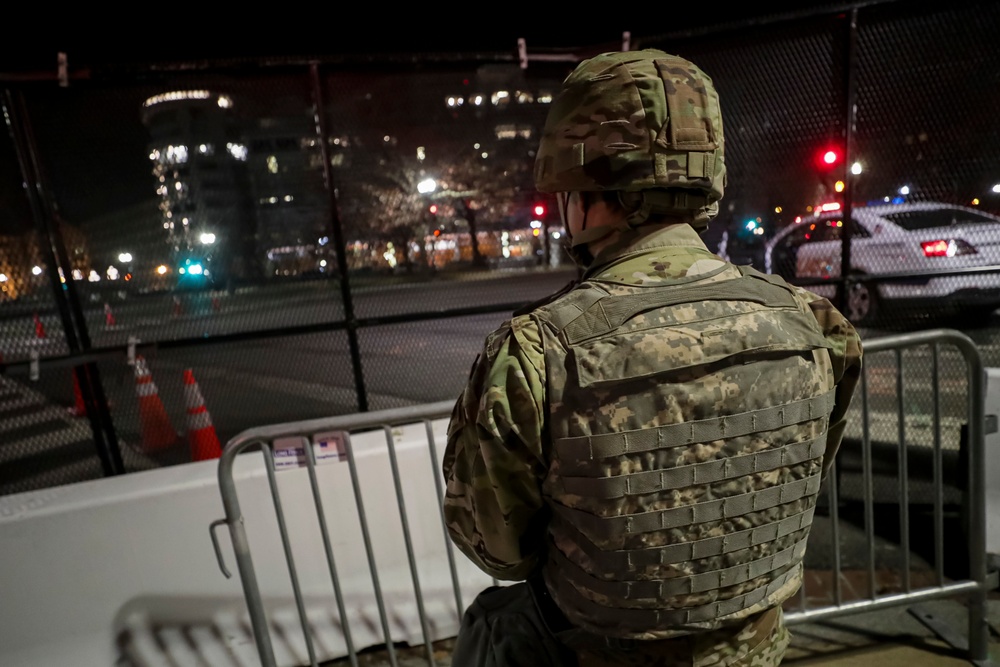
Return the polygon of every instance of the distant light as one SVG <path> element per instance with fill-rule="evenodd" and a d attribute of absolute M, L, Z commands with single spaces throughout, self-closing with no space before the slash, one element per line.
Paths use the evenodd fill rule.
<path fill-rule="evenodd" d="M 749 230 L 754 230 L 757 226 L 757 222 L 754 220 L 750 220 L 745 224 L 745 228 Z"/>
<path fill-rule="evenodd" d="M 325 236 L 318 239 L 318 242 L 320 246 L 324 246 L 329 243 L 329 237 Z"/>
<path fill-rule="evenodd" d="M 1000 183 L 998 183 L 993 186 L 991 190 L 995 193 L 1000 193 Z"/>
<path fill-rule="evenodd" d="M 543 223 L 541 221 L 537 220 L 532 220 L 529 224 L 529 226 L 533 229 L 537 229 L 541 228 Z"/>
<path fill-rule="evenodd" d="M 192 275 L 201 275 L 205 272 L 203 266 L 199 263 L 194 263 L 187 267 L 188 273 Z"/>
<path fill-rule="evenodd" d="M 160 103 L 172 101 L 179 101 L 195 99 L 208 99 L 211 95 L 209 91 L 205 90 L 192 90 L 190 91 L 175 91 L 157 95 L 149 98 L 143 103 L 143 107 L 149 107 Z"/>
<path fill-rule="evenodd" d="M 319 262 L 319 266 L 322 267 L 326 267 L 328 262 L 324 259 Z"/>
<path fill-rule="evenodd" d="M 178 272 L 179 274 L 184 275 L 186 274 L 186 269 L 183 267 L 179 267 Z"/>
<path fill-rule="evenodd" d="M 232 108 L 232 101 L 230 97 L 221 94 L 217 100 L 217 105 L 221 108 Z"/>
<path fill-rule="evenodd" d="M 241 161 L 246 161 L 248 154 L 248 150 L 246 146 L 242 144 L 234 143 L 227 143 L 227 150 L 234 159 Z"/>
<path fill-rule="evenodd" d="M 117 268 L 113 266 L 109 266 L 106 272 L 107 276 L 109 280 L 117 280 L 120 274 Z"/>
<path fill-rule="evenodd" d="M 418 147 L 416 152 L 418 161 L 422 161 L 426 159 L 426 154 L 425 147 L 421 146 Z"/>
<path fill-rule="evenodd" d="M 851 174 L 858 175 L 862 173 L 862 166 L 860 162 L 854 162 L 851 167 Z"/>
<path fill-rule="evenodd" d="M 478 106 L 482 104 L 485 98 L 481 95 L 476 95 L 470 100 L 474 105 Z"/>
<path fill-rule="evenodd" d="M 836 192 L 840 193 L 844 191 L 845 187 L 845 182 L 841 180 L 837 180 L 835 184 L 834 188 Z"/>
<path fill-rule="evenodd" d="M 552 235 L 554 239 L 558 239 L 561 237 L 561 233 L 557 231 L 552 233 Z"/>
<path fill-rule="evenodd" d="M 533 209 L 534 215 L 541 217 L 545 215 L 546 211 L 545 206 L 541 204 L 536 204 Z"/>
<path fill-rule="evenodd" d="M 72 276 L 74 280 L 83 280 L 84 277 L 82 271 L 78 269 L 74 269 L 72 272 Z"/>
<path fill-rule="evenodd" d="M 129 252 L 124 252 L 119 254 L 118 258 L 120 262 L 125 263 L 132 262 L 133 257 Z"/>
<path fill-rule="evenodd" d="M 977 206 L 981 203 L 980 202 L 979 198 L 973 198 L 971 202 L 971 205 L 973 206 Z"/>
<path fill-rule="evenodd" d="M 833 165 L 838 159 L 838 155 L 836 151 L 831 150 L 827 150 L 823 155 L 822 159 L 824 163 Z"/>
<path fill-rule="evenodd" d="M 775 213 L 779 213 L 780 214 L 783 210 L 784 209 L 780 206 L 776 206 L 774 210 Z"/>
<path fill-rule="evenodd" d="M 6 274 L 0 273 L 0 283 L 7 282 L 8 280 L 8 278 Z"/>
<path fill-rule="evenodd" d="M 439 210 L 437 204 L 431 204 L 428 209 L 431 214 L 437 214 L 438 210 Z"/>
<path fill-rule="evenodd" d="M 43 271 L 42 267 L 35 265 L 32 269 L 32 274 L 36 276 L 40 275 Z"/>
<path fill-rule="evenodd" d="M 164 275 L 168 272 L 168 268 L 166 265 L 160 264 L 156 269 L 156 273 L 160 275 Z"/>
<path fill-rule="evenodd" d="M 763 227 L 758 227 L 752 232 L 756 235 L 763 235 L 764 231 Z"/>
<path fill-rule="evenodd" d="M 910 194 L 910 190 L 909 186 L 905 185 L 898 190 L 898 194 L 905 196 L 909 194 Z"/>
<path fill-rule="evenodd" d="M 901 204 L 905 202 L 905 198 L 898 196 L 893 198 L 892 197 L 891 203 L 894 204 Z"/>
<path fill-rule="evenodd" d="M 91 270 L 88 276 L 88 281 L 93 282 L 99 282 L 101 279 L 99 274 L 95 270 Z"/>
<path fill-rule="evenodd" d="M 418 193 L 423 194 L 427 194 L 435 191 L 437 187 L 437 184 L 435 180 L 431 178 L 428 178 L 424 180 L 419 182 L 417 186 Z"/>
<path fill-rule="evenodd" d="M 819 209 L 823 212 L 836 211 L 841 209 L 841 204 L 838 202 L 829 202 L 821 205 Z"/>
<path fill-rule="evenodd" d="M 485 151 L 481 153 L 481 157 L 485 160 L 488 156 L 488 152 L 485 152 Z"/>
<path fill-rule="evenodd" d="M 208 232 L 200 234 L 200 243 L 207 245 L 213 244 L 216 240 L 216 235 L 213 233 Z"/>
<path fill-rule="evenodd" d="M 540 229 L 536 229 L 538 228 L 534 229 L 533 228 L 532 234 L 533 232 L 533 236 L 539 236 L 540 232 Z"/>

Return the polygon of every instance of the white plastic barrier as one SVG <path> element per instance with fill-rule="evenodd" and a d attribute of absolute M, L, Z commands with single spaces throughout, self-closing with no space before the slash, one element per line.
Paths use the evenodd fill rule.
<path fill-rule="evenodd" d="M 216 667 L 259 665 L 239 577 L 227 579 L 219 570 L 207 526 L 223 514 L 215 461 L 205 461 L 0 498 L 0 664 L 4 667 L 57 667 L 62 665 Z M 404 498 L 425 608 L 435 639 L 456 635 L 460 616 L 453 591 L 432 468 L 425 429 L 422 424 L 394 429 Z M 373 527 L 371 541 L 382 593 L 388 608 L 392 641 L 420 645 L 423 641 L 407 554 L 402 541 L 400 515 L 382 432 L 352 436 L 364 508 Z M 240 454 L 233 469 L 261 591 L 272 624 L 279 629 L 275 650 L 282 665 L 308 664 L 266 474 L 261 452 Z M 347 463 L 333 458 L 315 467 L 356 650 L 384 642 Z M 343 656 L 346 652 L 306 468 L 278 469 L 276 475 L 302 590 L 322 660 Z M 464 605 L 492 581 L 458 553 L 457 563 Z M 236 564 L 225 531 L 220 531 L 222 557 L 232 570 Z M 444 443 L 445 421 L 433 422 L 436 442 Z"/>

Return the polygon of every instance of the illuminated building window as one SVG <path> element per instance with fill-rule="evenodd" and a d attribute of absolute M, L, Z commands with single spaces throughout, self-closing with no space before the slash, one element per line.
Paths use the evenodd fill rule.
<path fill-rule="evenodd" d="M 240 161 L 246 161 L 248 153 L 246 146 L 242 144 L 232 143 L 227 143 L 227 151 L 232 155 L 232 157 Z"/>

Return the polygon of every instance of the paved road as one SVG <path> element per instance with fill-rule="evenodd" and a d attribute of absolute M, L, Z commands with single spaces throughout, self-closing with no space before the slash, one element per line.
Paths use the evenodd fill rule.
<path fill-rule="evenodd" d="M 323 331 L 313 334 L 171 348 L 140 347 L 178 438 L 174 460 L 183 460 L 186 422 L 182 379 L 185 369 L 192 369 L 222 443 L 252 426 L 357 412 L 358 406 L 350 345 L 345 331 Z M 181 339 L 339 321 L 343 318 L 340 295 L 332 282 L 309 282 L 225 295 L 185 295 L 178 308 L 170 295 L 131 300 L 113 307 L 110 327 L 103 305 L 94 304 L 88 312 L 95 347 L 123 346 L 131 335 L 143 343 Z M 503 312 L 368 326 L 359 329 L 359 343 L 369 410 L 455 399 L 486 334 L 508 316 Z M 43 363 L 35 381 L 27 365 L 12 366 L 5 379 L 9 392 L 35 396 L 37 400 L 0 413 L 6 475 L 0 475 L 0 493 L 20 489 L 23 475 L 40 484 L 64 475 L 68 480 L 101 474 L 85 445 L 89 424 L 85 417 L 71 417 L 66 409 L 75 405 L 70 370 L 65 366 L 51 368 Z M 945 347 L 940 352 L 937 377 L 932 376 L 930 349 L 872 355 L 868 360 L 869 433 L 873 440 L 895 442 L 899 436 L 899 413 L 904 415 L 904 437 L 915 446 L 932 446 L 934 386 L 940 390 L 943 445 L 957 451 L 966 405 L 966 365 L 956 350 Z M 357 284 L 353 301 L 358 318 L 381 318 L 529 301 L 553 292 L 573 277 L 573 271 L 510 271 L 446 280 L 377 286 Z M 133 368 L 122 351 L 102 355 L 99 366 L 127 467 L 132 471 L 158 464 L 142 452 L 140 414 Z M 0 320 L 0 351 L 8 361 L 24 358 L 34 349 L 42 359 L 60 352 L 59 324 L 51 314 L 40 317 L 48 336 L 38 339 L 33 316 Z M 970 331 L 987 361 L 1000 362 L 1000 334 L 993 328 Z M 39 430 L 55 412 L 80 435 L 68 440 L 61 427 Z M 860 397 L 847 436 L 859 440 L 863 432 Z M 868 329 L 861 333 L 867 340 L 899 332 Z"/>

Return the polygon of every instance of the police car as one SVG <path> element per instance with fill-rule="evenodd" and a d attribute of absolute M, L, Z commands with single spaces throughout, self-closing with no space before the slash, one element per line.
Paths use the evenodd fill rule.
<path fill-rule="evenodd" d="M 781 230 L 767 242 L 764 251 L 765 270 L 782 276 L 791 282 L 811 282 L 803 287 L 832 299 L 837 295 L 835 282 L 840 276 L 842 239 L 846 225 L 851 224 L 851 274 L 860 280 L 852 281 L 844 312 L 855 325 L 866 326 L 876 322 L 889 311 L 912 314 L 957 316 L 970 323 L 985 323 L 1000 305 L 1000 272 L 961 273 L 963 269 L 1000 265 L 1000 218 L 975 209 L 938 202 L 918 202 L 851 207 L 852 219 L 847 222 L 838 206 L 825 207 L 817 213 Z M 832 281 L 830 285 L 812 283 L 815 279 Z M 893 279 L 877 279 L 887 274 L 900 274 Z M 957 272 L 951 275 L 934 275 L 949 271 Z"/>

